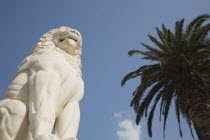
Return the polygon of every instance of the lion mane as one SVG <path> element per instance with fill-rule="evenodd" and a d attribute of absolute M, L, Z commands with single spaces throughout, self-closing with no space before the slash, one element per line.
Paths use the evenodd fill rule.
<path fill-rule="evenodd" d="M 58 47 L 56 47 L 55 43 L 53 41 L 53 35 L 58 32 L 60 28 L 62 28 L 66 30 L 73 30 L 75 31 L 74 29 L 71 29 L 67 27 L 64 26 L 57 29 L 53 29 L 49 31 L 42 36 L 39 41 L 36 45 L 32 50 L 31 54 L 23 60 L 23 61 L 19 67 L 20 67 L 27 62 L 32 58 L 37 55 L 43 54 L 43 53 L 51 51 L 56 51 L 63 55 L 67 61 L 70 65 L 71 66 L 75 69 L 77 74 L 81 77 L 82 77 L 81 67 L 82 69 L 81 61 L 82 48 L 81 50 L 82 43 L 81 33 L 80 35 L 80 33 L 76 31 L 76 32 L 77 34 L 80 38 L 78 41 L 78 47 L 77 45 L 76 55 L 71 55 L 64 51 Z"/>

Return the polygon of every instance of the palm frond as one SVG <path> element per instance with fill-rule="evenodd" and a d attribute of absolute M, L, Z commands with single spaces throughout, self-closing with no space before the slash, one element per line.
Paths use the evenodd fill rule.
<path fill-rule="evenodd" d="M 204 22 L 209 20 L 210 19 L 210 15 L 206 15 L 206 17 L 201 19 L 198 21 L 197 22 L 195 26 L 194 25 L 194 30 L 200 28 L 201 26 Z"/>
<path fill-rule="evenodd" d="M 175 101 L 175 109 L 178 123 L 179 127 L 179 132 L 181 137 L 183 137 L 181 128 L 180 123 L 180 108 L 179 103 L 177 98 Z"/>
<path fill-rule="evenodd" d="M 159 64 L 155 64 L 153 65 L 152 65 L 143 71 L 141 81 L 141 83 L 135 91 L 135 93 L 130 105 L 133 106 L 134 109 L 137 113 L 137 111 L 139 107 L 139 103 L 144 93 L 147 88 L 148 87 L 149 87 L 153 84 L 157 82 L 160 76 L 160 73 L 156 72 L 160 68 Z"/>
<path fill-rule="evenodd" d="M 202 15 L 201 15 L 196 18 L 191 22 L 190 23 L 187 27 L 186 32 L 188 35 L 190 34 L 194 27 L 197 23 L 201 23 L 198 21 L 201 21 L 205 19 L 208 19 L 209 17 L 209 15 L 208 14 L 204 14 Z"/>
<path fill-rule="evenodd" d="M 159 37 L 164 45 L 165 45 L 164 48 L 166 48 L 166 52 L 167 50 L 167 44 L 165 40 L 166 37 L 165 36 L 161 30 L 160 31 L 158 27 L 156 27 L 156 31 L 157 31 Z"/>
<path fill-rule="evenodd" d="M 162 50 L 166 52 L 168 51 L 164 44 L 163 44 L 157 40 L 157 39 L 150 35 L 148 35 L 148 36 L 153 43 L 156 43 L 154 44 Z M 161 34 L 161 33 L 160 32 L 160 34 Z"/>
<path fill-rule="evenodd" d="M 175 35 L 177 40 L 181 40 L 182 39 L 183 31 L 183 27 L 184 19 L 180 20 L 182 21 L 178 21 L 176 22 L 175 31 Z"/>
<path fill-rule="evenodd" d="M 163 133 L 165 139 L 165 133 L 166 123 L 168 115 L 168 114 L 170 107 L 171 101 L 173 96 L 174 90 L 172 89 L 166 94 L 166 98 L 164 106 L 164 112 L 163 117 L 164 115 L 164 120 Z"/>
<path fill-rule="evenodd" d="M 170 92 L 172 88 L 173 84 L 171 83 L 167 83 L 169 84 L 165 85 L 161 92 L 162 94 L 163 92 L 161 99 L 160 108 L 159 112 L 160 112 L 159 116 L 159 120 L 161 121 L 161 117 L 163 117 L 160 115 L 165 113 L 161 110 L 164 108 L 164 107 L 167 95 L 171 93 Z"/>
<path fill-rule="evenodd" d="M 193 138 L 193 140 L 195 140 L 194 135 L 192 129 L 192 123 L 191 119 L 187 114 L 186 121 L 187 119 L 187 123 L 190 129 L 191 134 Z"/>
<path fill-rule="evenodd" d="M 161 51 L 151 47 L 143 43 L 139 43 L 142 45 L 149 50 L 150 50 L 150 52 L 155 54 L 159 56 L 161 56 L 162 52 Z"/>
<path fill-rule="evenodd" d="M 135 54 L 149 55 L 149 52 L 144 52 L 137 50 L 130 50 L 128 53 L 129 56 L 131 56 Z"/>
<path fill-rule="evenodd" d="M 142 72 L 141 83 L 143 85 L 145 85 L 146 83 L 150 83 L 153 82 L 151 83 L 157 82 L 158 78 L 157 80 L 156 76 L 159 76 L 159 72 L 161 71 L 161 68 L 159 64 L 152 64 L 154 65 L 150 65 L 150 67 L 149 67 Z M 153 81 L 154 80 L 156 81 Z"/>
<path fill-rule="evenodd" d="M 206 40 L 206 37 L 210 29 L 210 23 L 202 27 L 191 36 L 190 41 L 190 46 L 195 46 L 198 44 L 196 43 L 203 42 Z"/>
<path fill-rule="evenodd" d="M 167 35 L 168 29 L 164 26 L 166 25 L 162 24 L 162 28 L 164 35 Z"/>
<path fill-rule="evenodd" d="M 168 32 L 167 37 L 167 43 L 169 47 L 169 50 L 172 46 L 172 43 L 175 37 L 173 33 L 169 30 L 166 32 Z"/>
<path fill-rule="evenodd" d="M 159 82 L 155 85 L 154 85 L 150 91 L 144 99 L 140 105 L 140 106 L 137 113 L 136 120 L 136 124 L 139 124 L 141 118 L 142 118 L 144 111 L 146 111 L 153 98 L 165 83 L 163 82 L 165 81 L 161 81 Z"/>
<path fill-rule="evenodd" d="M 152 136 L 152 123 L 155 109 L 158 102 L 163 94 L 163 92 L 159 92 L 155 99 L 154 103 L 151 110 L 149 115 L 147 124 L 148 128 L 148 133 L 151 138 Z"/>
<path fill-rule="evenodd" d="M 121 86 L 124 86 L 126 82 L 127 81 L 131 79 L 141 75 L 141 72 L 148 68 L 149 67 L 151 67 L 151 65 L 145 65 L 136 70 L 127 74 L 123 79 L 121 82 Z"/>

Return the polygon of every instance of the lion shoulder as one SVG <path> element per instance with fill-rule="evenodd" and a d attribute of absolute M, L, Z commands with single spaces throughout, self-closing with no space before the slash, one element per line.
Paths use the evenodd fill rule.
<path fill-rule="evenodd" d="M 51 70 L 60 71 L 66 67 L 66 68 L 69 67 L 69 64 L 63 55 L 62 55 L 57 52 L 47 52 L 42 54 L 32 57 L 29 61 L 23 63 L 18 69 L 17 73 L 21 72 L 22 71 L 27 71 L 34 70 L 32 71 L 47 70 Z"/>

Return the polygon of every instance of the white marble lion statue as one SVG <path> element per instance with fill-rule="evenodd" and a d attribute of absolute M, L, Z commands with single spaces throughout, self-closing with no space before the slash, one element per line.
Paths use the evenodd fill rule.
<path fill-rule="evenodd" d="M 0 140 L 76 140 L 80 118 L 80 113 L 79 102 L 82 98 L 84 93 L 84 83 L 82 79 L 81 66 L 81 51 L 82 39 L 80 33 L 73 29 L 66 27 L 60 27 L 60 28 L 51 30 L 42 36 L 30 55 L 21 63 L 15 76 L 4 95 L 2 101 L 0 101 Z M 52 129 L 55 132 L 52 134 Z"/>

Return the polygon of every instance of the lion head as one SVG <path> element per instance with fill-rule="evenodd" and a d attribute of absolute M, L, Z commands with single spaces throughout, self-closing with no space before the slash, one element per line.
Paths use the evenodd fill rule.
<path fill-rule="evenodd" d="M 49 31 L 42 36 L 39 41 L 33 49 L 31 55 L 26 58 L 21 64 L 20 66 L 29 60 L 33 57 L 37 55 L 39 55 L 48 51 L 57 51 L 63 55 L 69 63 L 69 64 L 76 69 L 80 76 L 82 75 L 81 70 L 82 65 L 81 64 L 81 60 L 82 48 L 81 50 L 82 42 L 82 38 L 80 34 L 77 30 L 73 29 L 64 26 L 56 29 L 53 29 Z"/>

